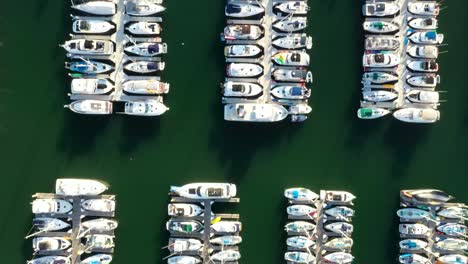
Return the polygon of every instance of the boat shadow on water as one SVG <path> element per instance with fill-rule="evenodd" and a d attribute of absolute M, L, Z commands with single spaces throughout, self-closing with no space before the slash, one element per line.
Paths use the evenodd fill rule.
<path fill-rule="evenodd" d="M 157 118 L 155 119 L 151 117 L 139 117 L 122 115 L 120 118 L 122 118 L 122 122 L 121 127 L 122 127 L 120 144 L 119 145 L 119 149 L 122 155 L 130 154 L 142 144 L 149 140 L 153 140 L 159 137 L 161 126 L 162 118 Z"/>
<path fill-rule="evenodd" d="M 399 243 L 400 239 L 401 241 L 398 228 L 399 226 L 400 220 L 396 213 L 393 213 L 393 219 L 392 223 L 394 223 L 387 231 L 389 232 L 387 241 L 384 245 L 389 245 L 385 251 L 386 255 L 382 257 L 386 260 L 395 260 L 397 263 L 398 261 L 397 259 L 400 253 Z M 399 197 L 399 192 L 392 192 L 390 199 L 395 202 L 392 206 L 392 212 L 396 212 L 400 208 Z"/>

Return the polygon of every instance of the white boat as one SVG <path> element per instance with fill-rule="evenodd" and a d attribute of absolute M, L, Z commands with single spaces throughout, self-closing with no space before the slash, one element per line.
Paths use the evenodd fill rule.
<path fill-rule="evenodd" d="M 336 252 L 323 256 L 323 258 L 326 262 L 340 264 L 345 264 L 352 263 L 354 259 L 354 256 L 348 253 L 342 252 Z"/>
<path fill-rule="evenodd" d="M 312 37 L 308 36 L 304 33 L 305 34 L 288 34 L 287 36 L 276 38 L 276 39 L 272 41 L 272 44 L 277 47 L 284 49 L 302 49 L 304 48 L 311 49 L 313 44 Z"/>
<path fill-rule="evenodd" d="M 437 263 L 444 264 L 467 264 L 468 262 L 468 257 L 460 254 L 450 254 L 448 255 L 442 256 L 437 259 Z"/>
<path fill-rule="evenodd" d="M 304 69 L 298 69 L 300 68 L 296 69 L 277 69 L 273 71 L 273 78 L 277 81 L 298 82 L 306 82 L 310 83 L 313 81 L 313 77 L 311 72 Z"/>
<path fill-rule="evenodd" d="M 434 2 L 430 1 L 432 2 L 412 2 L 408 3 L 408 11 L 416 15 L 434 16 L 438 16 L 440 9 L 439 4 L 438 2 Z"/>
<path fill-rule="evenodd" d="M 63 178 L 56 180 L 55 191 L 56 189 L 56 194 L 61 195 L 73 196 L 92 195 L 98 195 L 104 192 L 108 189 L 108 186 L 102 182 L 97 180 L 85 179 L 79 179 Z"/>
<path fill-rule="evenodd" d="M 431 230 L 425 225 L 415 223 L 417 224 L 400 224 L 399 226 L 399 230 L 400 234 L 409 235 L 422 235 L 424 236 L 429 234 Z"/>
<path fill-rule="evenodd" d="M 92 15 L 111 16 L 115 14 L 116 12 L 116 4 L 112 1 L 105 1 L 101 0 L 103 1 L 91 1 L 76 5 L 72 5 L 71 7 L 82 12 L 84 12 Z"/>
<path fill-rule="evenodd" d="M 137 35 L 158 35 L 161 33 L 162 29 L 160 25 L 156 22 L 141 21 L 139 22 L 134 22 L 128 25 L 126 29 L 132 34 Z"/>
<path fill-rule="evenodd" d="M 105 218 L 99 218 L 95 219 L 89 220 L 82 222 L 82 226 L 87 229 L 103 232 L 115 230 L 118 226 L 118 222 L 114 220 Z"/>
<path fill-rule="evenodd" d="M 408 100 L 415 103 L 426 104 L 435 104 L 439 102 L 439 93 L 434 91 L 429 91 L 416 89 L 412 89 L 405 95 Z"/>
<path fill-rule="evenodd" d="M 362 63 L 364 67 L 373 67 L 384 68 L 393 67 L 397 66 L 400 62 L 400 57 L 395 54 L 391 53 L 379 53 L 375 54 L 367 54 L 363 55 L 363 59 Z"/>
<path fill-rule="evenodd" d="M 444 35 L 443 34 L 439 34 L 435 31 L 422 31 L 420 32 L 416 32 L 410 35 L 409 38 L 413 43 L 420 44 L 440 44 L 442 43 L 444 39 Z"/>
<path fill-rule="evenodd" d="M 325 214 L 326 214 L 335 218 L 343 220 L 348 221 L 348 219 L 354 216 L 354 210 L 348 207 L 344 206 L 336 206 L 325 210 Z"/>
<path fill-rule="evenodd" d="M 412 123 L 433 123 L 439 120 L 440 118 L 440 112 L 436 110 L 429 108 L 405 108 L 397 110 L 393 114 L 393 116 L 397 119 L 401 121 Z"/>
<path fill-rule="evenodd" d="M 96 249 L 110 249 L 114 247 L 115 245 L 114 240 L 114 236 L 107 235 L 101 234 L 89 234 L 91 235 L 86 235 L 86 239 L 85 248 L 90 250 L 91 251 L 95 250 Z"/>
<path fill-rule="evenodd" d="M 147 1 L 131 0 L 125 3 L 125 13 L 131 16 L 150 16 L 163 12 L 166 8 L 161 5 L 153 3 Z"/>
<path fill-rule="evenodd" d="M 134 94 L 145 95 L 154 95 L 167 94 L 170 88 L 170 84 L 158 81 L 154 79 L 140 79 L 138 80 L 128 80 L 122 83 L 121 87 L 125 92 Z"/>
<path fill-rule="evenodd" d="M 413 203 L 420 203 L 432 205 L 439 205 L 447 202 L 455 198 L 440 190 L 432 189 L 417 189 L 409 190 L 402 190 L 400 196 L 403 199 Z"/>
<path fill-rule="evenodd" d="M 70 257 L 58 256 L 44 256 L 46 257 L 41 257 L 33 259 L 29 261 L 27 261 L 27 264 L 71 264 L 71 262 Z"/>
<path fill-rule="evenodd" d="M 445 218 L 454 219 L 468 218 L 468 209 L 463 207 L 446 207 L 448 208 L 444 208 L 436 214 Z"/>
<path fill-rule="evenodd" d="M 84 210 L 102 212 L 115 212 L 115 200 L 107 199 L 87 199 L 89 200 L 84 200 L 81 204 L 81 206 Z"/>
<path fill-rule="evenodd" d="M 281 105 L 273 104 L 262 104 L 247 103 L 243 104 L 226 104 L 224 107 L 224 119 L 227 121 L 255 122 L 277 122 L 283 120 L 287 117 L 288 113 L 287 109 Z"/>
<path fill-rule="evenodd" d="M 130 71 L 135 73 L 146 74 L 164 70 L 165 68 L 165 64 L 164 62 L 144 61 L 136 61 L 129 63 L 124 66 L 125 70 Z"/>
<path fill-rule="evenodd" d="M 436 243 L 436 248 L 446 251 L 464 251 L 468 250 L 468 241 L 467 241 L 463 239 L 462 239 L 449 238 L 445 239 Z"/>
<path fill-rule="evenodd" d="M 348 237 L 337 237 L 339 238 L 335 238 L 329 241 L 324 244 L 324 247 L 330 249 L 343 251 L 351 249 L 353 245 L 353 239 Z"/>
<path fill-rule="evenodd" d="M 299 115 L 291 114 L 290 117 L 291 118 L 291 122 L 302 122 L 308 119 L 308 116 L 303 114 Z"/>
<path fill-rule="evenodd" d="M 204 211 L 203 210 L 200 206 L 194 204 L 180 203 L 172 203 L 168 204 L 168 215 L 171 216 L 176 216 L 193 217 L 201 215 Z"/>
<path fill-rule="evenodd" d="M 211 239 L 210 242 L 212 244 L 223 246 L 232 246 L 240 244 L 242 241 L 242 237 L 233 235 L 224 235 L 226 236 L 222 236 Z"/>
<path fill-rule="evenodd" d="M 286 252 L 284 256 L 284 259 L 287 261 L 294 263 L 307 263 L 311 264 L 315 263 L 315 256 L 311 254 L 306 252 L 293 251 L 291 252 Z"/>
<path fill-rule="evenodd" d="M 70 227 L 71 225 L 59 219 L 46 217 L 39 217 L 33 219 L 33 227 L 37 230 L 43 232 L 57 231 L 65 229 Z"/>
<path fill-rule="evenodd" d="M 284 196 L 288 199 L 295 201 L 302 202 L 314 202 L 320 198 L 319 195 L 308 189 L 300 187 L 295 187 L 297 188 L 290 188 L 285 190 L 284 192 Z"/>
<path fill-rule="evenodd" d="M 311 93 L 311 90 L 304 86 L 285 86 L 279 85 L 281 86 L 274 86 L 271 90 L 271 94 L 275 97 L 281 99 L 303 100 L 305 100 L 309 98 Z"/>
<path fill-rule="evenodd" d="M 352 194 L 352 193 L 344 191 L 326 191 L 324 194 L 323 200 L 329 203 L 337 202 L 340 203 L 350 203 L 357 197 Z"/>
<path fill-rule="evenodd" d="M 412 45 L 414 46 L 409 46 L 407 49 L 407 53 L 411 56 L 415 58 L 419 58 L 434 59 L 438 58 L 438 56 L 439 52 L 437 47 L 436 46 L 428 45 L 420 46 Z"/>
<path fill-rule="evenodd" d="M 287 1 L 276 5 L 275 8 L 284 13 L 298 15 L 306 15 L 310 9 L 308 5 L 307 6 L 307 1 Z"/>
<path fill-rule="evenodd" d="M 144 43 L 140 43 L 123 48 L 126 52 L 139 56 L 151 57 L 156 56 L 167 53 L 167 45 L 168 44 L 164 43 L 142 42 Z"/>
<path fill-rule="evenodd" d="M 304 233 L 308 233 L 314 231 L 316 227 L 315 225 L 309 222 L 303 221 L 293 221 L 295 222 L 291 222 L 285 225 L 285 229 L 287 232 Z"/>
<path fill-rule="evenodd" d="M 366 50 L 395 50 L 399 48 L 400 46 L 400 41 L 397 37 L 393 36 L 390 36 L 378 35 L 376 36 L 371 36 L 366 38 L 365 41 L 365 46 Z"/>
<path fill-rule="evenodd" d="M 363 24 L 363 29 L 368 32 L 373 33 L 382 34 L 395 32 L 399 30 L 400 26 L 399 24 L 395 22 L 377 21 L 365 21 Z"/>
<path fill-rule="evenodd" d="M 306 52 L 302 51 L 280 51 L 272 56 L 272 60 L 278 65 L 283 66 L 308 66 L 310 62 L 310 57 Z"/>
<path fill-rule="evenodd" d="M 242 223 L 238 221 L 224 221 L 222 220 L 211 225 L 212 230 L 219 233 L 236 233 L 241 231 L 242 229 Z"/>
<path fill-rule="evenodd" d="M 408 80 L 407 78 L 407 83 L 413 86 L 420 87 L 432 88 L 436 87 L 436 85 L 440 83 L 440 77 L 439 75 L 431 74 L 427 74 L 425 75 L 409 76 Z"/>
<path fill-rule="evenodd" d="M 406 239 L 399 242 L 400 249 L 411 251 L 418 251 L 424 249 L 428 246 L 428 243 L 426 241 L 418 239 Z"/>
<path fill-rule="evenodd" d="M 71 242 L 63 238 L 59 237 L 35 237 L 32 242 L 33 246 L 33 250 L 36 252 L 53 251 L 61 251 L 70 248 L 71 244 Z"/>
<path fill-rule="evenodd" d="M 428 61 L 424 60 L 410 60 L 407 62 L 407 66 L 410 70 L 418 72 L 437 72 L 439 67 L 438 68 L 438 63 L 433 60 Z"/>
<path fill-rule="evenodd" d="M 203 226 L 200 222 L 192 220 L 190 221 L 170 220 L 166 223 L 166 228 L 168 231 L 177 232 L 188 234 L 196 233 L 200 232 L 203 228 Z"/>
<path fill-rule="evenodd" d="M 286 210 L 288 215 L 299 216 L 310 216 L 311 218 L 315 218 L 317 213 L 317 209 L 313 207 L 306 205 L 290 205 L 292 206 L 288 206 Z"/>
<path fill-rule="evenodd" d="M 69 69 L 76 72 L 87 74 L 98 74 L 107 72 L 113 69 L 113 67 L 107 64 L 95 61 L 83 61 L 79 60 L 81 61 L 77 61 L 67 62 L 65 64 L 65 68 Z"/>
<path fill-rule="evenodd" d="M 106 94 L 113 90 L 114 88 L 113 84 L 111 82 L 106 79 L 88 78 L 73 78 L 71 84 L 71 92 L 74 94 L 82 94 L 99 95 Z"/>
<path fill-rule="evenodd" d="M 108 254 L 95 254 L 83 260 L 81 260 L 80 264 L 109 264 L 111 263 L 113 258 L 112 255 Z"/>
<path fill-rule="evenodd" d="M 436 18 L 415 18 L 411 20 L 410 20 L 408 24 L 411 27 L 415 29 L 424 30 L 434 30 L 438 28 L 438 22 Z"/>
<path fill-rule="evenodd" d="M 382 102 L 391 101 L 395 100 L 398 96 L 398 94 L 394 92 L 381 90 L 379 91 L 366 91 L 362 92 L 364 100 L 372 102 Z"/>
<path fill-rule="evenodd" d="M 300 249 L 305 249 L 309 248 L 315 244 L 315 242 L 311 239 L 307 237 L 303 236 L 293 236 L 287 238 L 286 243 L 289 247 L 292 247 Z"/>
<path fill-rule="evenodd" d="M 397 215 L 401 218 L 407 220 L 425 220 L 429 219 L 432 220 L 434 217 L 430 215 L 431 214 L 427 211 L 421 209 L 415 208 L 402 208 L 397 211 Z"/>
<path fill-rule="evenodd" d="M 263 90 L 262 86 L 256 83 L 239 82 L 235 82 L 229 81 L 225 83 L 224 83 L 222 91 L 223 96 L 226 97 L 254 97 L 260 95 L 263 91 Z"/>
<path fill-rule="evenodd" d="M 170 189 L 171 194 L 180 196 L 191 199 L 227 199 L 232 198 L 236 196 L 237 189 L 235 184 L 223 183 L 192 183 L 179 187 L 175 186 L 171 186 Z"/>
<path fill-rule="evenodd" d="M 349 223 L 343 222 L 335 222 L 333 223 L 332 223 L 325 225 L 325 229 L 338 234 L 343 234 L 346 236 L 348 236 L 352 234 L 354 229 L 353 225 Z"/>
<path fill-rule="evenodd" d="M 239 260 L 241 257 L 241 255 L 239 251 L 233 250 L 227 249 L 229 250 L 225 250 L 214 253 L 211 255 L 210 259 L 224 263 L 225 262 L 230 262 Z"/>
<path fill-rule="evenodd" d="M 224 55 L 227 57 L 253 57 L 259 55 L 262 50 L 259 46 L 255 45 L 229 45 L 225 47 L 224 51 Z"/>
<path fill-rule="evenodd" d="M 169 240 L 169 244 L 168 248 L 171 253 L 182 253 L 186 251 L 196 251 L 200 250 L 203 246 L 203 244 L 199 239 L 185 238 L 170 238 Z"/>
<path fill-rule="evenodd" d="M 74 39 L 65 42 L 62 46 L 66 51 L 72 54 L 81 55 L 110 55 L 114 53 L 115 46 L 113 42 L 109 40 L 98 40 L 78 39 Z"/>
<path fill-rule="evenodd" d="M 112 102 L 108 101 L 92 100 L 77 100 L 79 101 L 74 101 L 67 106 L 70 110 L 76 113 L 82 114 L 103 115 L 111 114 L 112 112 Z"/>
<path fill-rule="evenodd" d="M 430 260 L 418 254 L 403 254 L 399 256 L 399 262 L 403 264 L 428 264 L 432 263 Z"/>
<path fill-rule="evenodd" d="M 308 105 L 304 103 L 300 103 L 298 104 L 297 104 L 290 106 L 289 111 L 290 114 L 296 115 L 309 114 L 312 110 L 312 108 Z"/>
<path fill-rule="evenodd" d="M 281 19 L 273 24 L 273 28 L 281 31 L 288 32 L 294 32 L 302 30 L 306 28 L 307 26 L 307 18 L 305 17 L 291 17 L 287 19 Z"/>
<path fill-rule="evenodd" d="M 448 236 L 461 237 L 466 237 L 467 231 L 467 229 L 465 225 L 454 223 L 448 223 L 437 227 L 437 230 L 443 233 Z"/>
<path fill-rule="evenodd" d="M 383 17 L 395 15 L 400 12 L 400 8 L 397 4 L 391 3 L 381 2 L 378 2 L 374 3 L 364 4 L 362 7 L 362 12 L 363 16 L 379 17 Z"/>
<path fill-rule="evenodd" d="M 263 73 L 263 69 L 260 65 L 251 63 L 231 63 L 227 65 L 226 73 L 228 77 L 253 77 L 258 76 Z"/>
<path fill-rule="evenodd" d="M 359 108 L 357 112 L 357 114 L 358 118 L 363 119 L 374 119 L 382 117 L 390 113 L 390 111 L 386 109 L 380 108 L 368 107 L 364 107 L 366 108 Z"/>
<path fill-rule="evenodd" d="M 159 116 L 163 114 L 169 110 L 170 109 L 159 100 L 149 99 L 145 99 L 147 100 L 139 100 L 127 101 L 125 104 L 124 110 L 123 114 L 129 115 L 142 116 Z"/>
<path fill-rule="evenodd" d="M 115 28 L 115 26 L 111 23 L 107 21 L 102 20 L 90 19 L 78 19 L 73 21 L 73 23 L 72 28 L 74 33 L 83 34 L 102 34 L 106 33 Z"/>
<path fill-rule="evenodd" d="M 198 258 L 191 256 L 187 256 L 181 255 L 183 256 L 175 256 L 168 258 L 168 264 L 194 264 L 201 263 L 201 260 Z"/>
<path fill-rule="evenodd" d="M 225 14 L 227 17 L 240 18 L 244 18 L 253 16 L 258 15 L 264 13 L 264 7 L 253 4 L 247 3 L 227 3 L 226 7 L 225 8 Z"/>
<path fill-rule="evenodd" d="M 227 25 L 224 29 L 224 38 L 228 40 L 256 40 L 260 38 L 263 33 L 263 31 L 259 26 L 253 25 Z"/>
<path fill-rule="evenodd" d="M 73 208 L 71 203 L 65 200 L 61 199 L 37 199 L 32 202 L 32 213 L 37 214 L 64 214 L 69 213 L 72 209 Z"/>

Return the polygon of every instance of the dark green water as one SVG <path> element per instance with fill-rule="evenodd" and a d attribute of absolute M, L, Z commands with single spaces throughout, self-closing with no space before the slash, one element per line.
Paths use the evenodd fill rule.
<path fill-rule="evenodd" d="M 403 124 L 389 118 L 372 122 L 358 121 L 355 115 L 359 100 L 362 47 L 361 15 L 361 1 L 341 0 L 311 0 L 309 33 L 313 34 L 312 64 L 315 80 L 311 103 L 315 110 L 305 124 L 243 125 L 223 122 L 218 87 L 223 78 L 222 42 L 217 41 L 224 25 L 223 1 L 168 1 L 163 36 L 170 46 L 164 79 L 170 81 L 172 89 L 166 101 L 172 109 L 161 120 L 118 116 L 100 118 L 75 115 L 61 108 L 67 101 L 68 84 L 63 67 L 64 53 L 57 45 L 65 40 L 70 30 L 69 1 L 3 1 L 0 10 L 0 125 L 2 182 L 0 186 L 0 250 L 3 263 L 24 263 L 31 253 L 31 241 L 22 239 L 30 227 L 32 217 L 29 204 L 33 193 L 52 191 L 57 177 L 101 178 L 112 185 L 110 192 L 118 195 L 118 218 L 120 222 L 114 263 L 158 263 L 168 253 L 159 249 L 168 241 L 165 228 L 168 185 L 200 181 L 232 181 L 238 185 L 241 204 L 231 209 L 240 213 L 244 224 L 243 263 L 283 263 L 285 207 L 282 191 L 288 186 L 302 185 L 317 191 L 321 188 L 350 190 L 357 195 L 356 207 L 357 211 L 354 254 L 357 258 L 356 263 L 395 264 L 397 223 L 394 214 L 398 204 L 398 191 L 402 188 L 433 187 L 446 190 L 464 202 L 468 201 L 466 186 L 468 139 L 466 131 L 468 125 L 467 40 L 467 20 L 468 0 L 444 1 L 450 6 L 440 15 L 440 31 L 445 33 L 450 53 L 442 55 L 440 59 L 442 82 L 439 89 L 450 91 L 444 97 L 449 101 L 441 106 L 442 120 L 435 125 L 423 126 Z"/>

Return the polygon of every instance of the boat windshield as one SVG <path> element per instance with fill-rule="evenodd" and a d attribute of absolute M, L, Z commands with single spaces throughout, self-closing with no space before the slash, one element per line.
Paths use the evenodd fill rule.
<path fill-rule="evenodd" d="M 159 45 L 155 44 L 152 44 L 148 46 L 148 52 L 151 54 L 158 53 L 159 51 Z"/>
<path fill-rule="evenodd" d="M 233 84 L 232 87 L 232 91 L 236 92 L 240 92 L 242 93 L 246 91 L 244 90 L 246 90 L 244 85 L 240 84 Z"/>
<path fill-rule="evenodd" d="M 385 10 L 385 4 L 377 4 L 376 7 L 376 11 L 379 12 L 384 12 Z"/>
<path fill-rule="evenodd" d="M 298 53 L 293 53 L 291 56 L 291 61 L 294 62 L 300 62 L 301 58 L 301 55 Z"/>
<path fill-rule="evenodd" d="M 80 30 L 89 30 L 90 28 L 90 23 L 86 21 L 81 20 L 80 22 L 79 20 L 78 26 Z"/>
<path fill-rule="evenodd" d="M 240 13 L 242 9 L 241 8 L 239 5 L 233 4 L 228 4 L 226 8 L 226 12 L 229 14 L 236 14 Z"/>
<path fill-rule="evenodd" d="M 293 87 L 291 90 L 291 95 L 294 96 L 301 96 L 303 95 L 302 88 L 303 87 Z"/>
<path fill-rule="evenodd" d="M 384 63 L 385 59 L 385 56 L 382 54 L 378 54 L 374 55 L 374 61 L 377 63 Z"/>
<path fill-rule="evenodd" d="M 219 197 L 223 196 L 223 189 L 221 188 L 208 188 L 207 191 L 207 196 L 212 197 Z"/>

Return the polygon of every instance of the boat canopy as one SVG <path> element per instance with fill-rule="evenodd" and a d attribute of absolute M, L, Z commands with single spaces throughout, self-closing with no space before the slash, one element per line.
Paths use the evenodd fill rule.
<path fill-rule="evenodd" d="M 300 62 L 301 58 L 301 55 L 298 53 L 293 53 L 291 56 L 291 61 L 294 62 Z"/>
<path fill-rule="evenodd" d="M 293 87 L 291 90 L 291 95 L 295 96 L 299 96 L 303 95 L 303 91 L 302 87 Z"/>
<path fill-rule="evenodd" d="M 245 92 L 246 88 L 245 90 L 245 85 L 241 84 L 233 84 L 232 87 L 232 91 L 237 92 Z"/>
<path fill-rule="evenodd" d="M 159 45 L 157 44 L 152 44 L 148 46 L 148 51 L 150 54 L 154 53 L 158 53 L 160 49 L 159 50 Z"/>
<path fill-rule="evenodd" d="M 157 70 L 158 68 L 158 64 L 154 62 L 151 62 L 147 64 L 147 69 L 150 70 Z"/>
<path fill-rule="evenodd" d="M 426 32 L 426 34 L 425 34 L 428 39 L 431 40 L 436 40 L 437 36 L 437 32 L 435 31 L 428 31 L 430 32 Z"/>
<path fill-rule="evenodd" d="M 239 5 L 235 4 L 228 4 L 226 8 L 227 13 L 232 14 L 237 14 L 241 13 L 242 8 Z"/>
<path fill-rule="evenodd" d="M 366 108 L 361 108 L 360 111 L 361 116 L 364 117 L 372 117 L 373 112 L 372 109 Z"/>

